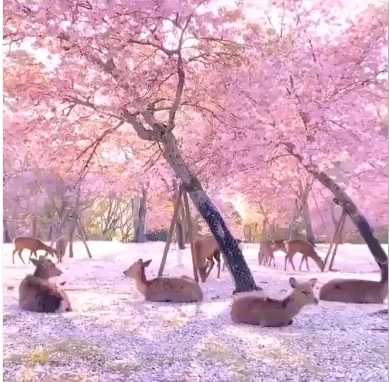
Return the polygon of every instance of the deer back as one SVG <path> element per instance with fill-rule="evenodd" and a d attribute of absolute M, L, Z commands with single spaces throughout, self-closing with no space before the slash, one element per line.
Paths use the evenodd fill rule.
<path fill-rule="evenodd" d="M 162 277 L 147 281 L 149 282 L 146 290 L 145 297 L 146 301 L 173 302 L 195 302 L 202 301 L 203 297 L 203 293 L 199 285 L 192 280 L 189 280 L 185 278 L 167 277 Z"/>

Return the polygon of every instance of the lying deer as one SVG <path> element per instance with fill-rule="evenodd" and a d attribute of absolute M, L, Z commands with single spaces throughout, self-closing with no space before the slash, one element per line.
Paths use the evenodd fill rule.
<path fill-rule="evenodd" d="M 197 266 L 199 273 L 200 278 L 203 283 L 205 282 L 213 268 L 215 264 L 215 259 L 218 263 L 218 273 L 217 278 L 220 279 L 221 263 L 221 251 L 219 246 L 217 242 L 213 236 L 208 235 L 202 237 L 195 240 L 194 245 L 195 254 Z"/>
<path fill-rule="evenodd" d="M 162 302 L 166 302 L 185 303 L 203 301 L 203 293 L 199 285 L 194 280 L 187 276 L 179 277 L 159 277 L 148 281 L 145 274 L 145 268 L 149 266 L 151 260 L 144 262 L 140 259 L 132 264 L 127 270 L 123 272 L 125 276 L 134 279 L 138 289 L 145 297 L 145 301 Z"/>
<path fill-rule="evenodd" d="M 43 256 L 39 256 L 39 260 L 31 259 L 31 261 L 36 267 L 35 271 L 33 275 L 27 275 L 22 281 L 19 288 L 19 306 L 23 309 L 28 311 L 49 313 L 71 311 L 72 309 L 66 292 L 53 283 L 48 280 L 51 278 L 61 276 L 62 273 L 51 260 L 47 259 Z"/>
<path fill-rule="evenodd" d="M 61 236 L 56 240 L 55 244 L 56 252 L 57 250 L 58 262 L 60 262 L 61 263 L 63 258 L 65 254 L 68 243 L 68 241 L 65 236 Z"/>
<path fill-rule="evenodd" d="M 261 241 L 259 249 L 258 258 L 259 265 L 270 265 L 272 260 L 273 260 L 273 264 L 275 268 L 276 265 L 274 255 L 274 250 L 273 248 L 275 244 L 272 240 L 265 240 Z"/>
<path fill-rule="evenodd" d="M 296 279 L 291 277 L 289 281 L 294 290 L 289 296 L 282 300 L 276 300 L 262 296 L 256 292 L 247 293 L 236 296 L 231 309 L 231 318 L 234 323 L 242 323 L 254 325 L 277 327 L 290 325 L 293 323 L 293 319 L 304 306 L 320 303 L 316 297 L 315 299 L 313 288 L 318 279 L 312 279 L 304 283 L 298 283 Z"/>
<path fill-rule="evenodd" d="M 304 240 L 297 239 L 293 240 L 273 240 L 275 249 L 281 250 L 286 253 L 284 268 L 286 271 L 288 259 L 291 264 L 294 270 L 296 270 L 293 261 L 293 257 L 298 253 L 302 253 L 302 258 L 299 269 L 301 272 L 303 262 L 305 260 L 308 272 L 310 271 L 308 263 L 308 256 L 314 261 L 321 270 L 323 266 L 323 261 L 317 253 L 312 245 Z"/>
<path fill-rule="evenodd" d="M 37 260 L 38 257 L 37 252 L 39 250 L 44 250 L 52 255 L 56 255 L 58 258 L 57 250 L 45 244 L 41 241 L 37 239 L 31 237 L 23 236 L 19 236 L 14 239 L 14 243 L 15 247 L 12 254 L 12 261 L 15 265 L 15 253 L 17 252 L 24 265 L 25 263 L 21 254 L 24 249 L 28 249 L 31 251 L 29 259 L 29 263 L 30 262 L 33 254 Z"/>
<path fill-rule="evenodd" d="M 378 264 L 381 272 L 381 277 L 380 281 L 376 281 L 352 279 L 334 279 L 328 282 L 321 287 L 319 295 L 319 299 L 326 301 L 333 301 L 347 303 L 354 303 L 359 304 L 363 303 L 378 304 L 382 304 L 388 295 L 388 260 L 383 264 Z"/>

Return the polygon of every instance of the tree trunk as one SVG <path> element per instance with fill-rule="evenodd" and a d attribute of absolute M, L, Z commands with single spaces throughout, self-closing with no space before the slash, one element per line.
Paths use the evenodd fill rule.
<path fill-rule="evenodd" d="M 289 224 L 288 235 L 288 240 L 292 240 L 293 239 L 294 225 L 296 220 L 298 216 L 298 202 L 296 198 L 292 214 L 291 220 Z"/>
<path fill-rule="evenodd" d="M 299 190 L 300 200 L 302 208 L 302 213 L 306 234 L 306 240 L 315 247 L 315 238 L 311 222 L 310 210 L 309 205 L 309 194 L 311 189 L 311 185 L 307 181 L 304 188 L 301 178 L 299 181 Z"/>
<path fill-rule="evenodd" d="M 262 240 L 266 240 L 267 238 L 267 220 L 264 216 L 263 222 L 262 235 Z"/>
<path fill-rule="evenodd" d="M 182 213 L 180 213 L 184 210 L 182 204 L 183 203 L 180 203 L 177 217 L 176 228 L 175 226 L 176 232 L 176 239 L 178 246 L 179 249 L 181 250 L 185 249 L 185 243 L 184 230 L 182 217 Z M 174 178 L 173 183 L 173 184 L 175 192 L 175 199 L 178 194 L 178 187 L 177 182 Z"/>
<path fill-rule="evenodd" d="M 373 231 L 368 222 L 358 209 L 352 200 L 342 189 L 339 185 L 326 174 L 318 169 L 317 165 L 311 164 L 305 165 L 302 157 L 294 152 L 294 145 L 288 142 L 283 144 L 287 148 L 288 152 L 298 159 L 302 166 L 320 182 L 325 187 L 332 192 L 335 197 L 334 202 L 343 208 L 354 223 L 368 246 L 373 256 L 378 263 L 384 263 L 389 259 L 379 242 L 375 236 Z"/>
<path fill-rule="evenodd" d="M 138 232 L 136 236 L 137 240 L 136 242 L 140 243 L 144 243 L 147 241 L 146 234 L 146 226 L 147 204 L 147 189 L 144 187 L 142 187 L 142 196 L 140 200 L 139 213 L 139 219 Z"/>
<path fill-rule="evenodd" d="M 235 283 L 236 288 L 233 293 L 241 292 L 260 289 L 256 285 L 253 277 L 244 257 L 243 256 L 238 244 L 231 234 L 216 207 L 202 188 L 198 179 L 189 169 L 187 165 L 184 161 L 178 149 L 177 142 L 173 134 L 166 130 L 161 136 L 161 142 L 164 148 L 163 156 L 171 166 L 184 185 L 188 193 L 196 208 L 208 225 L 213 235 L 220 247 Z"/>
<path fill-rule="evenodd" d="M 37 238 L 37 217 L 34 215 L 32 219 L 32 236 L 33 238 Z"/>
<path fill-rule="evenodd" d="M 10 235 L 9 233 L 7 220 L 3 218 L 3 242 L 6 243 L 10 243 L 11 241 Z"/>

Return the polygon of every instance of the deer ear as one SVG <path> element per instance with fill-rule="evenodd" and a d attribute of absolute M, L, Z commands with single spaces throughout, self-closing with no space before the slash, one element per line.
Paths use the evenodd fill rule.
<path fill-rule="evenodd" d="M 33 259 L 31 259 L 32 264 L 37 267 L 38 266 L 41 264 L 39 260 Z"/>
<path fill-rule="evenodd" d="M 291 286 L 293 287 L 291 288 L 296 288 L 298 284 L 297 280 L 293 277 L 290 277 L 289 281 Z"/>
<path fill-rule="evenodd" d="M 309 285 L 310 283 L 311 287 L 314 287 L 316 284 L 318 280 L 319 279 L 313 278 L 309 280 Z"/>
<path fill-rule="evenodd" d="M 143 262 L 143 266 L 146 267 L 148 267 L 150 264 L 152 260 L 148 260 L 148 261 Z"/>

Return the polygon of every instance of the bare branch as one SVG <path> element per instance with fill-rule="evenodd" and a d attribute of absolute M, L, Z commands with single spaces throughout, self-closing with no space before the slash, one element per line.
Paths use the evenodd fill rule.
<path fill-rule="evenodd" d="M 167 56 L 171 57 L 173 54 L 178 53 L 177 49 L 173 50 L 170 50 L 166 48 L 161 45 L 156 44 L 147 40 L 145 41 L 141 41 L 133 39 L 129 39 L 128 42 L 131 43 L 146 46 L 150 46 L 155 48 L 161 51 L 167 55 Z"/>

